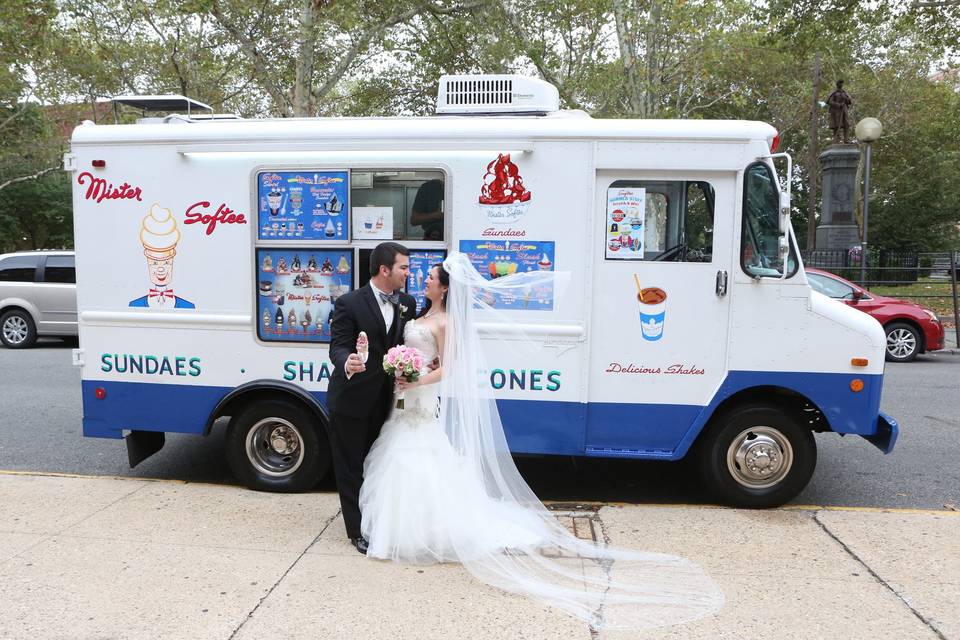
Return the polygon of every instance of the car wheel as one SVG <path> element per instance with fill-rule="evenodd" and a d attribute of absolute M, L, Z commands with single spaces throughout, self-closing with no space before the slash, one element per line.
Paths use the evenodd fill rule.
<path fill-rule="evenodd" d="M 6 347 L 14 349 L 23 348 L 28 348 L 34 345 L 37 339 L 36 328 L 31 316 L 23 310 L 15 309 L 4 313 L 0 319 L 0 339 Z"/>
<path fill-rule="evenodd" d="M 913 360 L 920 351 L 921 338 L 918 331 L 911 325 L 901 322 L 895 322 L 885 326 L 886 338 L 886 360 L 893 362 L 908 362 Z"/>
<path fill-rule="evenodd" d="M 701 470 L 705 483 L 721 502 L 737 507 L 762 508 L 779 506 L 797 496 L 808 483 L 815 469 L 817 456 L 816 445 L 812 432 L 802 427 L 785 411 L 766 405 L 745 405 L 721 416 L 711 425 L 701 445 Z"/>
<path fill-rule="evenodd" d="M 227 461 L 235 476 L 248 487 L 255 490 L 275 492 L 300 492 L 312 489 L 329 469 L 331 461 L 328 440 L 316 415 L 301 404 L 283 399 L 273 399 L 251 403 L 231 419 L 225 442 Z"/>

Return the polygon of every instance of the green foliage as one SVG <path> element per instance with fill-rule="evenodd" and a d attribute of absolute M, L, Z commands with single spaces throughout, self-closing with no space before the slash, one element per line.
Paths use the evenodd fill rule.
<path fill-rule="evenodd" d="M 95 106 L 97 98 L 124 93 L 182 93 L 212 105 L 216 111 L 252 117 L 431 114 L 439 75 L 446 73 L 521 73 L 539 76 L 558 86 L 564 107 L 582 109 L 597 117 L 719 118 L 769 121 L 781 133 L 781 148 L 795 156 L 795 227 L 804 229 L 808 200 L 808 150 L 829 145 L 824 99 L 841 76 L 854 99 L 853 120 L 875 115 L 885 123 L 885 137 L 875 144 L 870 243 L 881 248 L 956 247 L 960 208 L 957 74 L 951 84 L 932 80 L 931 70 L 956 62 L 960 44 L 960 2 L 919 3 L 896 0 L 682 0 L 504 0 L 39 0 L 0 5 L 0 182 L 50 168 L 63 150 L 65 126 L 84 118 L 102 120 L 108 112 Z M 810 140 L 813 59 L 821 58 L 820 126 L 815 140 Z M 56 179 L 48 174 L 31 186 L 21 181 L 0 191 L 38 192 L 24 199 L 54 196 Z M 34 102 L 78 105 L 64 115 L 30 106 Z M 4 237 L 27 237 L 22 229 L 3 222 Z"/>
<path fill-rule="evenodd" d="M 21 249 L 72 248 L 73 244 L 72 209 L 69 178 L 64 172 L 56 171 L 38 179 L 16 183 L 0 191 L 0 253 Z"/>

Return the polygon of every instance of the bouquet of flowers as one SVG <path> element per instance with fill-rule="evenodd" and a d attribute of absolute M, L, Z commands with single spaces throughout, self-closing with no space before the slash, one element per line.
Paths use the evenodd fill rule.
<path fill-rule="evenodd" d="M 403 379 L 409 382 L 417 382 L 424 364 L 422 355 L 416 348 L 400 345 L 390 348 L 383 360 L 383 368 L 386 373 L 397 380 Z M 400 409 L 404 408 L 403 392 L 398 394 L 396 407 Z"/>

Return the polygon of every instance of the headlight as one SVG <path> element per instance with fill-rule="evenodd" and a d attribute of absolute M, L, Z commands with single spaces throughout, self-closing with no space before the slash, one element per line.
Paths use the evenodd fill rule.
<path fill-rule="evenodd" d="M 921 310 L 930 317 L 930 319 L 936 322 L 940 322 L 938 317 L 935 313 L 928 309 L 925 309 L 925 308 Z"/>

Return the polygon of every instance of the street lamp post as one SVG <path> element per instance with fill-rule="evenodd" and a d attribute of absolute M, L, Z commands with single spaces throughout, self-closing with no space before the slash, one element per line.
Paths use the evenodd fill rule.
<path fill-rule="evenodd" d="M 857 140 L 865 144 L 865 159 L 863 193 L 863 213 L 861 247 L 860 285 L 866 287 L 866 276 L 869 211 L 869 194 L 871 159 L 871 143 L 880 138 L 882 134 L 882 123 L 877 119 L 870 116 L 859 121 L 855 128 Z"/>

